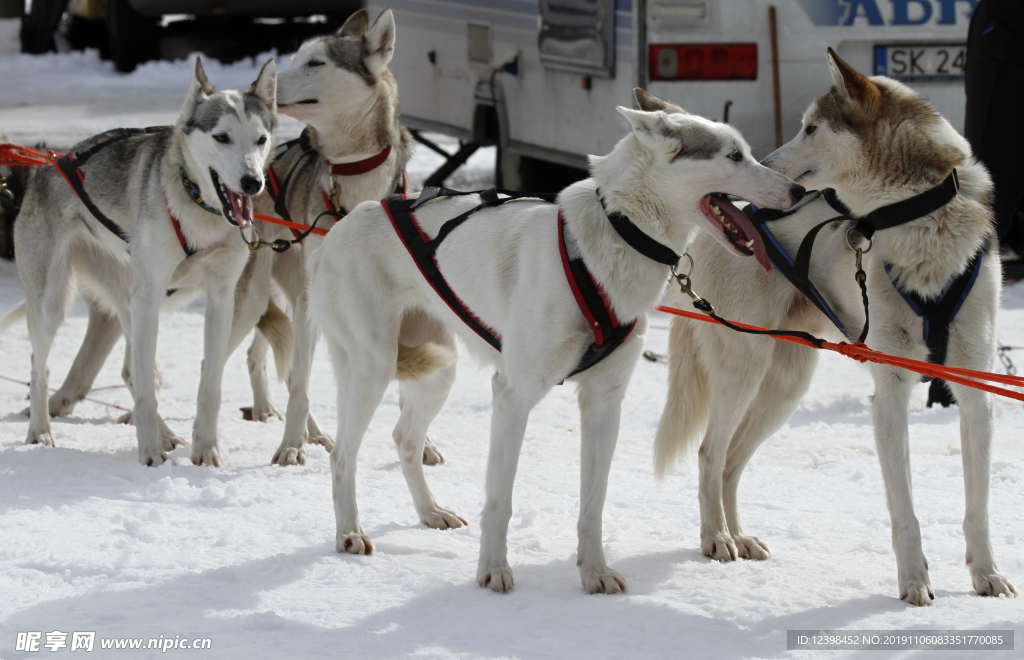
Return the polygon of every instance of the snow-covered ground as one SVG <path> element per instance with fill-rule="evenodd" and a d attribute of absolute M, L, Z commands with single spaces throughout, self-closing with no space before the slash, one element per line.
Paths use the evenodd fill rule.
<path fill-rule="evenodd" d="M 448 461 L 427 471 L 438 501 L 469 519 L 470 527 L 442 533 L 418 525 L 389 437 L 397 412 L 397 392 L 390 389 L 362 447 L 359 486 L 362 520 L 378 551 L 371 558 L 336 555 L 327 455 L 312 447 L 304 467 L 279 468 L 268 464 L 284 425 L 243 422 L 236 409 L 251 402 L 242 350 L 228 362 L 220 427 L 225 468 L 192 467 L 185 449 L 157 470 L 137 465 L 134 429 L 114 422 L 121 411 L 86 401 L 53 425 L 58 448 L 24 446 L 26 387 L 0 380 L 0 658 L 13 657 L 17 631 L 95 631 L 98 637 L 210 637 L 211 651 L 176 651 L 179 657 L 239 658 L 542 657 L 785 657 L 787 629 L 1013 628 L 1024 646 L 1024 599 L 987 599 L 973 595 L 963 561 L 961 464 L 956 410 L 924 410 L 925 387 L 915 393 L 911 429 L 916 502 L 937 599 L 931 608 L 909 608 L 897 599 L 895 561 L 889 547 L 889 525 L 870 423 L 870 379 L 856 363 L 826 355 L 809 394 L 789 424 L 756 455 L 740 493 L 747 528 L 770 544 L 771 561 L 716 564 L 699 553 L 695 462 L 691 455 L 660 484 L 652 478 L 651 445 L 665 390 L 665 365 L 641 362 L 627 398 L 605 516 L 608 560 L 628 579 L 629 592 L 621 596 L 584 596 L 575 566 L 579 428 L 572 386 L 557 387 L 532 415 L 517 485 L 509 542 L 517 589 L 505 597 L 477 588 L 474 580 L 489 414 L 489 374 L 467 360 L 460 363 L 457 383 L 431 434 Z M 123 78 L 91 54 L 32 58 L 1 54 L 5 94 L 0 97 L 0 131 L 14 141 L 64 145 L 106 127 L 170 122 L 174 117 L 190 73 L 186 62 L 150 64 Z M 1024 407 L 1001 399 L 997 405 L 991 508 L 992 539 L 1002 572 L 1024 585 Z M 174 429 L 187 437 L 194 413 L 202 337 L 201 306 L 162 317 L 158 358 L 163 374 L 160 409 Z M 23 325 L 0 336 L 0 375 L 25 380 L 29 372 L 29 345 Z M 85 318 L 77 307 L 61 331 L 50 361 L 53 387 L 64 376 L 84 331 Z M 325 429 L 335 428 L 333 376 L 322 350 L 313 373 L 312 407 Z M 1024 346 L 1024 289 L 1008 290 L 999 338 Z M 120 353 L 117 349 L 97 381 L 96 399 L 127 407 L 131 397 L 120 385 Z M 211 65 L 209 75 L 218 86 L 245 85 L 255 77 L 255 64 Z M 0 310 L 20 301 L 21 288 L 10 264 L 0 266 Z M 484 185 L 493 152 L 480 152 L 457 185 Z M 668 319 L 653 317 L 648 348 L 665 350 Z M 420 148 L 411 168 L 418 179 L 438 164 L 435 156 Z M 97 651 L 92 657 L 156 657 L 159 652 Z M 283 410 L 285 390 L 275 384 L 273 399 Z"/>

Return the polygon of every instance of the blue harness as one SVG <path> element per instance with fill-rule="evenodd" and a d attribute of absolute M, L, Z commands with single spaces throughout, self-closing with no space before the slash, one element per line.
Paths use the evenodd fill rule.
<path fill-rule="evenodd" d="M 846 220 L 855 222 L 854 228 L 869 240 L 877 230 L 894 227 L 927 215 L 949 202 L 959 191 L 959 182 L 955 169 L 939 186 L 906 200 L 882 207 L 865 216 L 855 217 L 847 206 L 841 202 L 833 189 L 809 192 L 802 201 L 789 210 L 759 209 L 750 204 L 745 210 L 764 242 L 768 256 L 774 267 L 833 323 L 838 330 L 851 341 L 855 340 L 824 297 L 809 278 L 811 252 L 815 238 L 821 229 L 832 222 Z M 954 276 L 935 299 L 927 300 L 917 293 L 901 287 L 892 273 L 892 264 L 885 264 L 884 269 L 893 286 L 907 304 L 922 320 L 922 337 L 929 350 L 928 361 L 937 364 L 945 364 L 951 325 L 977 280 L 985 250 L 984 245 L 971 260 L 964 271 Z M 769 228 L 769 222 L 791 215 L 808 202 L 821 196 L 839 214 L 814 226 L 802 240 L 794 259 Z M 954 404 L 955 399 L 944 380 L 931 378 L 927 407 L 937 403 L 945 407 Z M 861 339 L 867 334 L 867 306 L 865 298 L 865 324 Z"/>

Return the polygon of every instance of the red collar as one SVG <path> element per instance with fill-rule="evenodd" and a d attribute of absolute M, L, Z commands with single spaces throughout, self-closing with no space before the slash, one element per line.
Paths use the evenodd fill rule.
<path fill-rule="evenodd" d="M 363 174 L 371 171 L 384 163 L 390 154 L 392 149 L 391 145 L 387 145 L 382 151 L 375 155 L 359 161 L 343 163 L 331 163 L 331 174 L 337 176 L 353 176 Z"/>

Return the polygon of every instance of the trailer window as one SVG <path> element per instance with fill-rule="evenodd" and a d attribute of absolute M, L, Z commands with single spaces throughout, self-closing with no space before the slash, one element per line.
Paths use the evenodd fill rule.
<path fill-rule="evenodd" d="M 541 25 L 538 43 L 541 59 L 546 68 L 580 72 L 610 77 L 614 76 L 615 20 L 614 0 L 539 0 Z"/>

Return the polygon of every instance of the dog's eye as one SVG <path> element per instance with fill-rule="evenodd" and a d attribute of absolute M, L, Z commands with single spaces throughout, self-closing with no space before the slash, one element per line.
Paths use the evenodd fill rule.
<path fill-rule="evenodd" d="M 731 153 L 726 157 L 735 162 L 739 162 L 743 160 L 743 154 L 739 150 L 731 152 Z"/>
<path fill-rule="evenodd" d="M 324 66 L 325 62 L 318 60 L 311 60 L 306 63 L 307 68 L 308 67 L 315 67 Z"/>
<path fill-rule="evenodd" d="M 805 134 L 809 136 L 810 135 L 811 135 L 817 130 L 817 126 L 813 124 L 812 124 L 805 126 Z"/>
<path fill-rule="evenodd" d="M 214 140 L 222 144 L 230 144 L 231 140 L 230 136 L 226 133 L 220 133 L 212 135 Z"/>
<path fill-rule="evenodd" d="M 258 146 L 262 146 L 266 143 L 268 138 L 264 135 L 259 138 L 256 143 Z"/>

